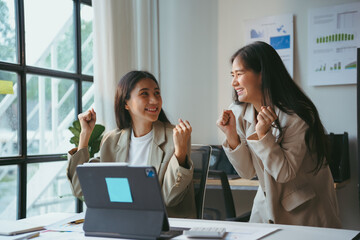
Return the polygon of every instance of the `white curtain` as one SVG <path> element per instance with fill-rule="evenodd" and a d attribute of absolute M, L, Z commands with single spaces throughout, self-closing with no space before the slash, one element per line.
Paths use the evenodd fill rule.
<path fill-rule="evenodd" d="M 97 123 L 103 124 L 106 128 L 106 132 L 116 128 L 116 124 L 114 112 L 114 100 L 115 90 L 118 82 L 123 75 L 129 71 L 134 70 L 146 70 L 154 74 L 159 79 L 158 40 L 158 17 L 157 13 L 158 5 L 158 0 L 93 0 L 92 3 L 94 14 L 93 24 L 94 28 L 94 80 L 95 110 L 97 114 Z"/>

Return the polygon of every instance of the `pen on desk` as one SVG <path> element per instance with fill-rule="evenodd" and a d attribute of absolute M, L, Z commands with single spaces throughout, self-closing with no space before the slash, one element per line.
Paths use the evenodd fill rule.
<path fill-rule="evenodd" d="M 33 235 L 28 237 L 27 239 L 30 239 L 35 238 L 40 236 L 40 232 L 37 233 Z"/>
<path fill-rule="evenodd" d="M 75 220 L 68 223 L 70 224 L 79 224 L 84 222 L 84 219 L 79 219 L 77 220 Z"/>

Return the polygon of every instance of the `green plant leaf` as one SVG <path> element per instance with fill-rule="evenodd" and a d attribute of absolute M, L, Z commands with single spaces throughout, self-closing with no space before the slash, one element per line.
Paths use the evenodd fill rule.
<path fill-rule="evenodd" d="M 88 150 L 91 158 L 93 157 L 95 153 L 99 152 L 100 148 L 100 145 L 103 135 L 102 135 L 105 130 L 104 126 L 100 124 L 96 124 L 90 137 L 88 144 Z M 77 146 L 78 148 L 81 129 L 80 121 L 76 119 L 68 129 L 72 132 L 74 136 L 70 139 L 70 143 L 75 144 L 76 148 Z"/>
<path fill-rule="evenodd" d="M 95 153 L 99 152 L 100 148 L 101 138 L 100 138 L 96 140 L 91 143 L 91 146 L 89 143 L 89 151 L 90 157 L 92 157 L 96 154 Z"/>
<path fill-rule="evenodd" d="M 81 130 L 81 126 L 79 120 L 75 120 L 73 123 L 74 128 Z"/>
<path fill-rule="evenodd" d="M 78 147 L 79 143 L 79 137 L 78 136 L 74 136 L 70 139 L 70 143 L 75 144 L 76 147 Z"/>
<path fill-rule="evenodd" d="M 79 138 L 81 130 L 81 128 L 79 120 L 75 120 L 74 122 L 73 120 L 72 127 L 71 125 L 68 129 L 72 132 L 74 136 L 70 139 L 70 143 L 75 144 L 76 147 L 78 147 L 79 143 Z"/>
<path fill-rule="evenodd" d="M 75 128 L 71 126 L 68 128 L 75 136 L 79 136 L 80 134 L 80 130 Z"/>
<path fill-rule="evenodd" d="M 93 158 L 95 153 L 94 152 L 92 148 L 93 147 L 88 146 L 88 149 L 90 158 Z"/>
<path fill-rule="evenodd" d="M 101 139 L 98 140 L 93 142 L 92 147 L 93 152 L 96 153 L 100 150 L 100 147 Z"/>
<path fill-rule="evenodd" d="M 105 129 L 105 127 L 99 124 L 96 124 L 91 135 L 89 140 L 89 144 L 96 140 L 100 137 L 101 137 L 101 136 Z"/>

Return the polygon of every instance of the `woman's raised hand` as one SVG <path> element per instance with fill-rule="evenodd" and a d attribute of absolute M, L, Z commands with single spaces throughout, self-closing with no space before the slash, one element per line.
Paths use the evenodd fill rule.
<path fill-rule="evenodd" d="M 184 120 L 179 119 L 179 124 L 176 125 L 173 129 L 173 138 L 175 150 L 175 155 L 179 162 L 180 166 L 185 166 L 186 155 L 188 151 L 188 143 L 190 139 L 192 130 L 192 128 L 190 124 L 187 120 L 183 121 Z"/>
<path fill-rule="evenodd" d="M 78 149 L 80 149 L 88 146 L 88 142 L 95 126 L 96 120 L 96 114 L 93 108 L 85 112 L 79 114 L 78 117 L 81 127 L 81 131 L 80 136 Z"/>
<path fill-rule="evenodd" d="M 268 107 L 262 106 L 260 111 L 257 116 L 257 123 L 255 127 L 256 132 L 258 136 L 258 139 L 260 139 L 264 137 L 271 127 L 272 123 L 277 119 L 277 116 L 271 107 L 269 105 Z"/>
<path fill-rule="evenodd" d="M 240 140 L 236 130 L 236 120 L 232 110 L 223 110 L 216 123 L 219 128 L 225 133 L 227 140 L 228 143 L 231 149 L 235 148 L 240 144 Z"/>

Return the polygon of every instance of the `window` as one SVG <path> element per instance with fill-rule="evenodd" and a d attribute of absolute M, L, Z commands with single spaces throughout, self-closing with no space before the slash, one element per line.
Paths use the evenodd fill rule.
<path fill-rule="evenodd" d="M 52 0 L 48 1 L 44 0 L 24 0 L 25 26 L 26 64 L 32 66 L 69 72 L 75 72 L 75 52 L 74 21 L 73 10 L 74 6 L 71 0 L 67 0 L 63 1 L 59 0 Z"/>
<path fill-rule="evenodd" d="M 1 10 L 0 19 L 0 23 L 1 21 L 0 28 L 0 61 L 3 61 L 13 63 L 17 62 L 16 41 L 16 37 L 15 14 L 15 5 L 13 0 L 0 0 L 0 12 Z"/>
<path fill-rule="evenodd" d="M 81 211 L 82 203 L 72 196 L 69 183 L 66 178 L 66 152 L 74 146 L 69 142 L 72 135 L 68 128 L 76 118 L 77 114 L 92 107 L 94 102 L 93 77 L 93 33 L 91 0 L 0 0 L 0 79 L 13 86 L 14 94 L 0 94 L 0 219 L 17 219 L 52 212 L 70 212 Z"/>

